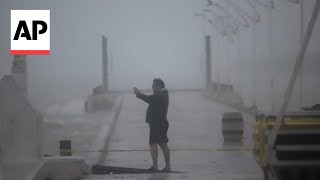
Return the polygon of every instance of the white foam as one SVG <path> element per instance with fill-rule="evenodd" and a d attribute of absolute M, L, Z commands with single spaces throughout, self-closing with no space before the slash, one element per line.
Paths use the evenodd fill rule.
<path fill-rule="evenodd" d="M 75 99 L 70 101 L 69 101 L 65 103 L 59 104 L 55 104 L 49 105 L 46 109 L 45 107 L 44 113 L 48 115 L 80 115 L 84 113 L 84 99 Z"/>

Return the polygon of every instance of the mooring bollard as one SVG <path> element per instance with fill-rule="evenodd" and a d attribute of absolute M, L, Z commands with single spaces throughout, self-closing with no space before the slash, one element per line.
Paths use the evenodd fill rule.
<path fill-rule="evenodd" d="M 71 145 L 71 140 L 61 140 L 60 143 L 60 156 L 72 156 Z"/>
<path fill-rule="evenodd" d="M 222 132 L 224 139 L 224 141 L 241 141 L 243 136 L 243 131 L 244 127 L 242 114 L 239 112 L 225 112 L 224 114 L 223 112 L 222 123 Z"/>

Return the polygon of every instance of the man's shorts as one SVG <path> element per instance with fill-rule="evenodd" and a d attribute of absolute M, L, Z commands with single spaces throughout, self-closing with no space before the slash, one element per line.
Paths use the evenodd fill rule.
<path fill-rule="evenodd" d="M 149 125 L 150 129 L 149 138 L 149 144 L 164 144 L 168 143 L 167 130 L 168 132 L 169 125 L 168 121 L 166 121 L 162 123 L 150 123 Z"/>

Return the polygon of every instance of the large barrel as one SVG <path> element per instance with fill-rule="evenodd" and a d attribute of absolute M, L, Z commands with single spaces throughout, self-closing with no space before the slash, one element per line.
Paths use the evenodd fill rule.
<path fill-rule="evenodd" d="M 242 140 L 244 127 L 242 114 L 239 112 L 225 112 L 224 114 L 223 112 L 222 123 L 222 132 L 224 139 L 224 141 L 240 141 Z"/>

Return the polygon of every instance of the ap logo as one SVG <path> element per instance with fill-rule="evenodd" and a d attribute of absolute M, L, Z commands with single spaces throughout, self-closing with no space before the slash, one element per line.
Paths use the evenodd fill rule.
<path fill-rule="evenodd" d="M 11 10 L 11 55 L 50 55 L 50 10 Z"/>

